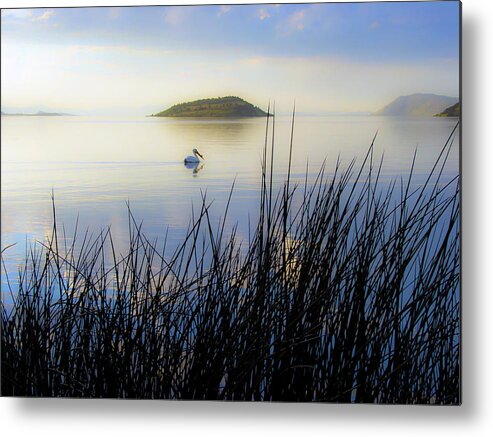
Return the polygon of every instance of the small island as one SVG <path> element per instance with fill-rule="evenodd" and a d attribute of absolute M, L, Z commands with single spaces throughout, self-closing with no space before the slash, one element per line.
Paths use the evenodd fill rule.
<path fill-rule="evenodd" d="M 459 117 L 460 115 L 460 102 L 458 102 L 453 105 L 447 108 L 443 111 L 441 113 L 435 114 L 435 117 Z"/>
<path fill-rule="evenodd" d="M 150 115 L 154 117 L 215 117 L 219 118 L 228 117 L 258 117 L 267 116 L 267 113 L 250 103 L 236 96 L 228 96 L 224 97 L 203 99 L 184 103 L 177 104 L 161 112 Z"/>

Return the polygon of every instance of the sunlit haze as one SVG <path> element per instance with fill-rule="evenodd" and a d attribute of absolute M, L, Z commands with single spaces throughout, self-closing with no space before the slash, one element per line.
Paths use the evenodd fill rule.
<path fill-rule="evenodd" d="M 2 112 L 56 111 L 85 115 L 145 115 L 160 111 L 175 103 L 207 97 L 237 95 L 265 109 L 269 99 L 274 99 L 280 111 L 288 111 L 295 98 L 300 112 L 311 113 L 373 112 L 398 96 L 415 93 L 430 93 L 459 96 L 459 2 L 399 3 L 308 4 L 209 6 L 18 9 L 2 10 L 1 33 Z"/>

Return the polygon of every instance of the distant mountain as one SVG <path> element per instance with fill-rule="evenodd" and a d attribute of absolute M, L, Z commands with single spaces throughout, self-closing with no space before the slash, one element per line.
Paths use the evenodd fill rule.
<path fill-rule="evenodd" d="M 182 103 L 173 106 L 161 112 L 151 115 L 158 117 L 252 117 L 267 116 L 266 112 L 246 101 L 238 97 L 232 96 L 211 98 Z"/>
<path fill-rule="evenodd" d="M 33 115 L 40 116 L 73 116 L 76 114 L 64 113 L 60 113 L 39 111 Z"/>
<path fill-rule="evenodd" d="M 440 117 L 459 117 L 461 109 L 460 102 L 458 102 L 453 105 L 447 108 L 443 111 L 441 113 L 435 114 L 435 116 Z"/>
<path fill-rule="evenodd" d="M 74 116 L 74 114 L 63 113 L 59 113 L 49 112 L 39 111 L 36 113 L 4 113 L 2 110 L 1 115 L 4 116 Z"/>
<path fill-rule="evenodd" d="M 400 96 L 385 107 L 374 113 L 374 115 L 403 116 L 433 116 L 443 111 L 450 106 L 457 102 L 458 98 L 432 94 L 413 94 L 406 96 Z"/>

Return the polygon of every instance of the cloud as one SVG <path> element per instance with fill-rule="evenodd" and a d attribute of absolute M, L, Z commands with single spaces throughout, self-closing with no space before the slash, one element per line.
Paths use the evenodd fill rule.
<path fill-rule="evenodd" d="M 11 10 L 7 9 L 3 9 L 1 14 L 2 20 L 6 22 L 9 21 L 13 23 L 22 23 L 28 21 L 34 22 L 43 21 L 47 21 L 56 14 L 53 10 L 46 10 L 38 15 L 34 15 L 36 10 L 30 9 L 13 9 Z"/>
<path fill-rule="evenodd" d="M 32 10 L 26 9 L 2 9 L 1 14 L 2 19 L 7 18 L 20 19 L 31 18 L 32 16 Z"/>
<path fill-rule="evenodd" d="M 226 14 L 231 10 L 232 6 L 228 5 L 223 5 L 219 7 L 219 11 L 217 15 L 220 16 Z"/>
<path fill-rule="evenodd" d="M 252 58 L 248 58 L 240 59 L 239 63 L 242 65 L 249 66 L 258 66 L 264 64 L 265 64 L 267 58 L 263 57 L 250 57 Z"/>
<path fill-rule="evenodd" d="M 68 47 L 68 53 L 87 54 L 95 54 L 102 53 L 106 55 L 119 54 L 133 56 L 160 56 L 158 57 L 168 56 L 174 53 L 173 51 L 152 47 L 134 47 L 127 45 L 81 45 L 75 44 Z"/>
<path fill-rule="evenodd" d="M 303 10 L 296 12 L 289 17 L 288 22 L 289 27 L 296 30 L 303 30 L 305 27 L 305 22 L 304 24 L 306 14 L 306 10 Z"/>
<path fill-rule="evenodd" d="M 279 22 L 276 27 L 278 32 L 283 35 L 288 35 L 294 32 L 298 32 L 304 30 L 308 23 L 309 16 L 308 9 L 303 9 L 298 11 L 297 11 L 288 16 L 286 20 Z"/>
<path fill-rule="evenodd" d="M 110 7 L 108 11 L 108 18 L 112 20 L 116 20 L 117 19 L 121 16 L 122 8 L 118 7 Z"/>
<path fill-rule="evenodd" d="M 258 10 L 258 18 L 262 21 L 268 18 L 270 18 L 271 15 L 269 13 L 265 8 L 262 8 Z"/>
<path fill-rule="evenodd" d="M 370 30 L 375 30 L 379 28 L 380 26 L 380 22 L 378 21 L 373 21 L 370 26 Z"/>
<path fill-rule="evenodd" d="M 55 14 L 54 11 L 49 10 L 47 11 L 46 11 L 42 14 L 34 17 L 33 16 L 32 21 L 44 21 L 49 19 Z"/>
<path fill-rule="evenodd" d="M 175 26 L 181 24 L 184 22 L 191 8 L 189 7 L 169 6 L 171 7 L 166 7 L 166 10 L 164 14 L 164 19 L 167 25 Z"/>

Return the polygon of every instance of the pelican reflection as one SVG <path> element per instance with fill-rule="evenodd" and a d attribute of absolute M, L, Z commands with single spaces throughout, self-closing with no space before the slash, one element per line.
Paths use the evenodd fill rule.
<path fill-rule="evenodd" d="M 204 165 L 203 163 L 197 162 L 196 163 L 192 162 L 185 162 L 184 164 L 187 169 L 189 169 L 193 170 L 192 173 L 195 176 L 203 169 Z"/>

